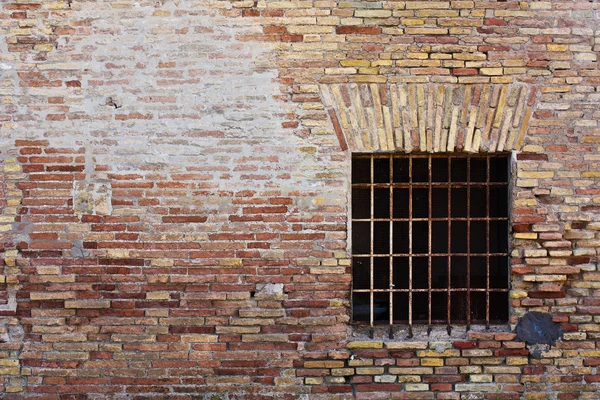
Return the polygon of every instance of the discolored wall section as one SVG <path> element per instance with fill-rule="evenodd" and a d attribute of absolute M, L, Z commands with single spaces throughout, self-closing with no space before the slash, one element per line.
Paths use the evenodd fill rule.
<path fill-rule="evenodd" d="M 598 334 L 598 188 L 599 81 L 598 62 L 598 2 L 367 1 L 363 2 L 305 1 L 6 1 L 0 5 L 0 150 L 3 191 L 0 231 L 6 298 L 0 309 L 0 370 L 5 398 L 84 399 L 196 398 L 211 395 L 251 398 L 373 398 L 438 399 L 597 398 Z M 371 95 L 410 85 L 465 94 L 484 87 L 519 87 L 536 93 L 520 146 L 514 149 L 512 206 L 511 326 L 527 311 L 548 311 L 565 332 L 554 348 L 532 352 L 505 327 L 492 329 L 455 327 L 452 337 L 422 328 L 411 341 L 401 334 L 390 340 L 385 329 L 374 331 L 374 339 L 350 323 L 351 271 L 347 221 L 350 153 L 339 139 L 351 136 L 340 115 L 343 102 L 327 102 L 331 88 L 365 86 Z M 436 124 L 417 115 L 417 124 L 407 124 L 414 151 L 428 151 L 427 130 Z M 468 138 L 472 98 L 456 99 L 459 133 Z M 410 151 L 391 142 L 384 150 Z M 492 126 L 499 138 L 504 125 Z"/>

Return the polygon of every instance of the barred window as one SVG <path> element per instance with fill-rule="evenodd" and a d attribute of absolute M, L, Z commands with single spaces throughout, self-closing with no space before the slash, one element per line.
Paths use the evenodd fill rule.
<path fill-rule="evenodd" d="M 412 333 L 412 324 L 446 324 L 449 331 L 452 324 L 476 324 L 506 323 L 508 319 L 509 261 L 508 254 L 509 154 L 483 155 L 438 155 L 354 154 L 352 161 L 352 227 L 353 321 L 360 324 L 408 324 Z"/>

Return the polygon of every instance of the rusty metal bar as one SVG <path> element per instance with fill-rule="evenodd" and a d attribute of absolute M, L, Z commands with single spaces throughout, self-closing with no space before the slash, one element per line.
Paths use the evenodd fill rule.
<path fill-rule="evenodd" d="M 467 224 L 467 290 L 467 330 L 470 328 L 471 320 L 471 262 L 470 264 L 471 258 L 470 254 L 471 244 L 470 237 L 471 225 L 470 216 L 471 212 L 470 195 L 470 184 L 471 172 L 470 168 L 471 164 L 470 162 L 471 158 L 467 158 Z"/>
<path fill-rule="evenodd" d="M 394 183 L 394 188 L 399 188 L 420 187 L 425 188 L 429 187 L 429 184 L 425 182 L 418 182 L 413 184 L 399 183 Z M 431 182 L 431 187 L 445 187 L 460 188 L 465 187 L 465 183 L 451 183 Z M 369 184 L 362 183 L 353 185 L 355 187 L 370 187 L 372 186 L 376 188 L 387 188 L 389 184 L 385 183 L 381 183 Z M 474 183 L 470 183 L 472 187 L 500 186 L 507 186 L 507 183 L 495 183 L 493 182 L 489 185 L 479 182 Z"/>
<path fill-rule="evenodd" d="M 448 292 L 447 297 L 447 311 L 448 315 L 447 330 L 450 335 L 452 321 L 451 314 L 451 277 L 452 279 L 451 270 L 451 204 L 451 189 L 449 186 L 447 189 L 447 214 L 448 220 L 447 229 L 447 269 L 448 273 L 447 278 L 447 288 Z M 451 158 L 448 156 L 447 165 L 448 174 L 447 178 L 447 182 L 451 182 Z"/>
<path fill-rule="evenodd" d="M 485 291 L 494 292 L 508 292 L 510 289 L 492 288 L 488 290 L 485 288 L 471 288 L 470 291 L 473 292 L 487 292 Z M 455 292 L 465 292 L 469 289 L 465 288 L 452 288 L 448 291 Z M 411 292 L 421 292 L 426 293 L 430 290 L 426 288 L 421 289 L 413 288 Z M 365 293 L 369 293 L 371 289 L 355 289 L 354 292 L 359 293 L 363 292 Z M 449 290 L 445 288 L 441 289 L 436 289 L 434 288 L 430 291 L 444 293 Z M 387 289 L 373 289 L 373 292 L 379 292 L 386 293 L 390 291 Z M 393 292 L 409 292 L 409 289 L 394 289 Z"/>
<path fill-rule="evenodd" d="M 486 329 L 489 329 L 490 319 L 490 296 L 489 292 L 490 286 L 490 229 L 490 188 L 489 184 L 491 179 L 490 176 L 490 166 L 491 162 L 488 158 L 486 161 L 486 183 L 489 183 L 486 187 L 486 254 L 486 313 Z"/>
<path fill-rule="evenodd" d="M 413 224 L 412 220 L 413 214 L 413 188 L 411 185 L 409 188 L 409 235 L 408 233 L 409 241 L 409 259 L 408 257 L 409 266 L 409 312 L 408 316 L 409 320 L 409 332 L 408 337 L 411 338 L 413 337 L 413 291 L 412 293 L 413 285 L 413 258 L 412 254 L 413 248 Z M 414 156 L 410 155 L 408 160 L 409 160 L 408 166 L 409 170 L 409 183 L 412 183 L 413 179 L 413 157 Z"/>
<path fill-rule="evenodd" d="M 432 321 L 432 291 L 431 293 L 432 285 L 432 226 L 432 219 L 433 215 L 432 210 L 432 189 L 431 185 L 432 181 L 432 160 L 430 156 L 428 159 L 428 180 L 429 184 L 428 191 L 428 335 L 431 329 Z"/>
<path fill-rule="evenodd" d="M 489 254 L 488 253 L 451 253 L 451 255 L 456 256 L 466 256 L 470 254 L 473 256 L 477 256 L 484 257 Z M 504 256 L 508 253 L 489 253 L 490 256 Z M 409 256 L 409 254 L 407 253 L 392 253 L 393 256 Z M 442 256 L 447 255 L 449 254 L 445 253 L 432 253 L 432 255 Z M 369 255 L 360 255 L 360 254 L 353 257 L 359 258 L 364 257 L 369 257 Z M 416 253 L 423 257 L 427 256 L 427 252 L 422 254 Z"/>
<path fill-rule="evenodd" d="M 393 263 L 393 240 L 394 236 L 393 221 L 393 188 L 394 190 L 393 158 L 390 158 L 388 163 L 390 180 L 389 195 L 389 240 L 389 287 L 390 291 L 389 296 L 389 338 L 393 340 L 393 314 L 394 310 L 393 301 L 394 278 Z"/>
<path fill-rule="evenodd" d="M 374 256 L 374 224 L 374 200 L 375 200 L 373 183 L 375 182 L 374 177 L 374 158 L 370 158 L 370 181 L 371 185 L 370 190 L 370 258 L 369 266 L 370 276 L 370 301 L 369 324 L 371 328 L 371 337 L 373 337 L 374 313 Z"/>

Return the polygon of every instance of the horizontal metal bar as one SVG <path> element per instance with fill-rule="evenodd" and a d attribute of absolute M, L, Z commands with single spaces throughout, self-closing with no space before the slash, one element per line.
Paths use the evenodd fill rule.
<path fill-rule="evenodd" d="M 466 257 L 471 256 L 471 257 L 502 256 L 508 256 L 508 253 L 410 253 L 412 254 L 404 253 L 373 253 L 369 254 L 365 253 L 366 254 L 355 254 L 352 256 L 358 258 L 381 257 L 413 257 L 417 258 L 422 257 L 424 258 L 428 256 L 462 256 Z"/>
<path fill-rule="evenodd" d="M 448 153 L 411 153 L 410 156 L 403 154 L 384 152 L 379 152 L 377 153 L 353 153 L 353 158 L 363 158 L 367 159 L 374 158 L 400 159 L 417 158 L 421 158 L 428 159 L 426 158 L 458 159 L 468 159 L 466 158 L 478 159 L 505 158 L 510 155 L 510 152 L 503 152 L 483 154 L 484 155 L 474 154 Z"/>
<path fill-rule="evenodd" d="M 390 325 L 388 320 L 374 320 L 373 325 L 378 326 L 388 326 L 392 325 L 401 329 L 405 326 L 409 326 L 408 320 L 395 320 Z M 413 326 L 420 326 L 424 328 L 428 327 L 428 320 L 413 320 Z M 456 319 L 452 321 L 455 329 L 458 326 L 467 324 L 467 319 Z M 439 329 L 443 329 L 443 325 L 447 324 L 446 320 L 435 319 L 430 322 L 435 325 L 439 325 Z M 500 320 L 495 320 L 493 319 L 489 321 L 492 325 L 499 324 L 505 325 L 506 321 Z M 487 320 L 483 319 L 476 319 L 471 321 L 471 323 L 480 324 L 485 324 Z M 369 326 L 369 322 L 358 321 L 354 323 L 360 326 Z"/>
<path fill-rule="evenodd" d="M 505 182 L 484 182 L 468 183 L 464 180 L 459 182 L 432 182 L 431 186 L 438 188 L 456 188 L 479 187 L 485 188 L 489 186 L 494 187 L 506 187 L 509 185 Z M 368 188 L 372 187 L 377 188 L 389 188 L 390 186 L 393 188 L 407 188 L 411 187 L 416 188 L 421 188 L 425 189 L 429 187 L 429 184 L 425 182 L 410 183 L 402 182 L 396 182 L 392 183 L 356 183 L 351 186 L 354 188 Z"/>
<path fill-rule="evenodd" d="M 445 221 L 468 221 L 466 220 L 475 221 L 508 221 L 509 219 L 505 217 L 491 217 L 489 218 L 481 217 L 465 218 L 459 217 L 454 218 L 430 218 L 432 219 L 424 218 L 412 218 L 413 222 L 419 222 L 438 221 L 444 222 Z M 382 218 L 364 219 L 352 219 L 352 222 L 372 222 L 370 221 L 379 222 L 390 222 L 388 221 L 397 222 L 409 222 L 412 219 L 405 218 Z"/>
<path fill-rule="evenodd" d="M 373 292 L 388 293 L 405 292 L 403 293 L 414 292 L 427 292 L 431 289 L 414 289 L 372 289 L 374 290 L 366 289 L 354 289 L 353 291 L 356 293 L 368 293 Z M 449 289 L 445 288 L 432 288 L 431 291 L 434 292 L 446 293 L 449 292 L 465 292 L 470 289 L 466 288 L 453 288 Z M 480 288 L 471 288 L 470 291 L 473 292 L 487 292 L 485 291 L 494 292 L 507 292 L 511 289 L 506 288 L 504 289 L 496 288 L 492 289 Z"/>

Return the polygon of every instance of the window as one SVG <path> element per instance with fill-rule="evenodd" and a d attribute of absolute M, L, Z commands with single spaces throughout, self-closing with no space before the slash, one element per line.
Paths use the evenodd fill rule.
<path fill-rule="evenodd" d="M 485 155 L 374 155 L 354 154 L 352 161 L 352 225 L 353 319 L 358 324 L 408 324 L 411 332 L 413 324 L 446 324 L 450 331 L 452 323 L 473 324 L 507 323 L 508 317 L 509 262 L 508 255 L 509 154 Z"/>

